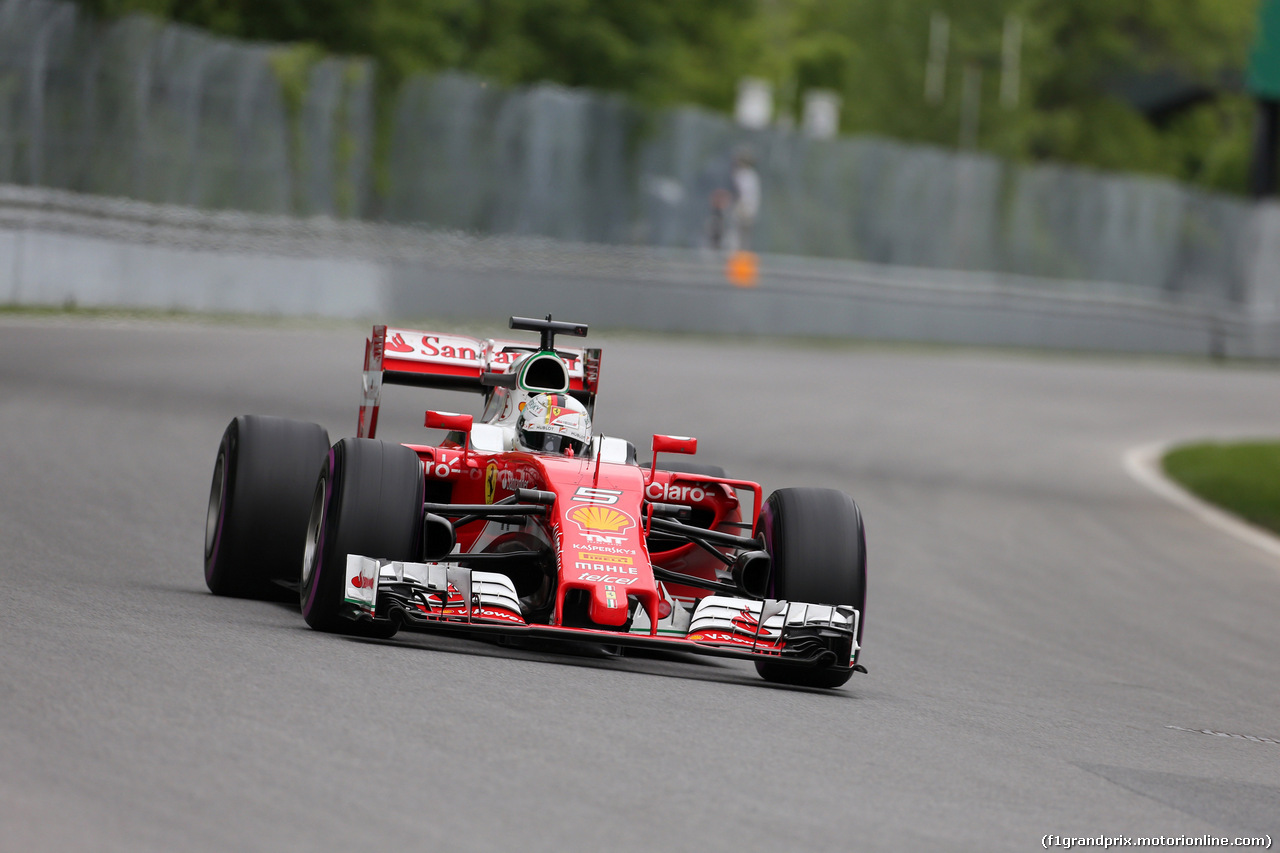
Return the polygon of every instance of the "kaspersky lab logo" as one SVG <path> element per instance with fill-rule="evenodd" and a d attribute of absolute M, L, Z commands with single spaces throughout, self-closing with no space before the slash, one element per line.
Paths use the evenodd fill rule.
<path fill-rule="evenodd" d="M 575 507 L 567 514 L 567 518 L 575 523 L 585 535 L 598 534 L 616 536 L 634 526 L 634 520 L 627 514 L 611 507 L 592 505 Z"/>

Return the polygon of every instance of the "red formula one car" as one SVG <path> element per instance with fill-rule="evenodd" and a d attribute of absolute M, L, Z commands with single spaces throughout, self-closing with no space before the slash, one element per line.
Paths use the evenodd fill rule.
<path fill-rule="evenodd" d="M 402 629 L 594 642 L 619 649 L 661 648 L 750 660 L 766 680 L 819 687 L 841 686 L 858 670 L 865 602 L 865 538 L 859 508 L 844 492 L 808 488 L 780 489 L 763 501 L 761 487 L 708 466 L 659 463 L 659 454 L 693 454 L 697 439 L 662 435 L 652 437 L 652 462 L 641 466 L 629 440 L 592 434 L 590 423 L 600 376 L 601 350 L 556 346 L 555 335 L 586 336 L 586 325 L 513 316 L 510 328 L 540 333 L 539 344 L 378 327 L 367 342 L 357 437 L 332 444 L 320 425 L 262 416 L 238 416 L 228 426 L 218 450 L 208 508 L 204 576 L 214 594 L 265 598 L 298 595 L 306 623 L 318 630 L 386 639 Z M 440 445 L 395 444 L 375 439 L 382 388 L 386 384 L 476 391 L 487 399 L 482 418 L 428 410 L 424 426 L 448 430 Z"/>

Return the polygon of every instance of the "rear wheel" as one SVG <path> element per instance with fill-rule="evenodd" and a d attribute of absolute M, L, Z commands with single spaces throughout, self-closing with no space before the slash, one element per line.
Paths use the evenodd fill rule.
<path fill-rule="evenodd" d="M 424 480 L 422 466 L 416 454 L 402 445 L 361 438 L 347 438 L 332 447 L 312 494 L 310 518 L 306 525 L 305 552 L 301 557 L 302 579 L 300 597 L 303 616 L 310 626 L 318 630 L 370 637 L 390 637 L 399 627 L 393 620 L 355 621 L 341 616 L 345 595 L 347 555 L 354 554 L 384 560 L 415 561 L 420 551 Z"/>
<path fill-rule="evenodd" d="M 330 445 L 327 433 L 320 425 L 273 417 L 246 415 L 233 419 L 224 433 L 215 464 L 207 512 L 205 551 L 205 579 L 210 590 L 218 595 L 286 601 L 291 593 L 273 581 L 298 581 L 314 481 Z"/>
<path fill-rule="evenodd" d="M 816 604 L 853 606 L 859 611 L 857 642 L 861 646 L 863 621 L 865 616 L 866 566 L 865 535 L 860 511 L 851 497 L 837 490 L 809 488 L 775 490 L 765 503 L 759 517 L 757 531 L 764 533 L 772 564 L 769 597 Z M 795 667 L 771 661 L 756 661 L 756 667 L 761 677 L 773 682 L 816 687 L 839 687 L 849 680 L 854 669 L 843 664 L 822 668 Z"/>

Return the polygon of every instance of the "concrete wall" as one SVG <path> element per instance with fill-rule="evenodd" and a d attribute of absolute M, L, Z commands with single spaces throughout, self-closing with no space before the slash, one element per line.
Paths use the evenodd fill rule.
<path fill-rule="evenodd" d="M 329 257 L 303 258 L 178 248 L 163 245 L 131 243 L 110 239 L 35 231 L 0 231 L 0 301 L 21 305 L 75 305 L 81 307 L 133 307 L 215 312 L 349 317 L 377 315 L 385 311 L 387 269 L 375 261 Z"/>
<path fill-rule="evenodd" d="M 1280 358 L 1280 208 L 1259 208 L 1249 285 L 1240 302 L 1195 300 L 1175 295 L 1153 300 L 1150 289 L 1116 284 L 905 268 L 849 261 L 763 256 L 759 285 L 742 289 L 727 283 L 720 255 L 687 250 L 591 245 L 512 237 L 478 237 L 389 226 L 218 213 L 24 188 L 0 187 L 0 302 L 18 305 L 110 306 L 333 317 L 475 319 L 553 312 L 603 326 L 668 331 L 790 335 L 1152 353 L 1215 354 L 1254 358 Z"/>
<path fill-rule="evenodd" d="M 516 273 L 436 267 L 419 264 L 397 264 L 390 275 L 390 309 L 395 315 L 470 318 L 512 313 L 573 315 L 601 325 L 670 331 L 789 335 L 1059 349 L 1280 358 L 1280 334 L 1276 324 L 1250 323 L 1239 311 L 1009 288 L 990 278 L 984 285 L 960 287 L 940 285 L 936 280 L 901 282 L 854 274 L 817 282 L 790 274 L 786 258 L 764 258 L 760 286 L 741 290 L 725 283 L 717 263 L 683 277 L 641 280 L 619 275 L 558 275 L 535 271 Z"/>

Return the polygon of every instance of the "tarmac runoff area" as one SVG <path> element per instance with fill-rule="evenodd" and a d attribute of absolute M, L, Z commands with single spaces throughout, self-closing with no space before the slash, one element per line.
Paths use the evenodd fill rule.
<path fill-rule="evenodd" d="M 0 850 L 700 850 L 1035 850 L 1045 838 L 1279 835 L 1280 579 L 1275 556 L 1206 524 L 1133 479 L 1120 461 L 1131 448 L 1219 435 L 1269 435 L 1280 429 L 1280 371 L 1181 362 L 599 335 L 587 339 L 605 349 L 597 427 L 645 446 L 654 431 L 699 436 L 700 458 L 772 488 L 805 484 L 846 489 L 860 502 L 867 523 L 871 569 L 864 660 L 871 672 L 832 692 L 766 685 L 748 664 L 679 655 L 617 658 L 409 634 L 382 644 L 317 634 L 288 606 L 215 598 L 204 589 L 200 558 L 209 478 L 220 434 L 231 416 L 250 411 L 320 421 L 335 439 L 354 432 L 364 327 L 0 318 L 0 582 L 8 600 L 0 625 Z M 390 388 L 382 425 L 389 438 L 419 439 L 424 408 L 475 411 L 475 399 Z"/>

